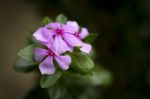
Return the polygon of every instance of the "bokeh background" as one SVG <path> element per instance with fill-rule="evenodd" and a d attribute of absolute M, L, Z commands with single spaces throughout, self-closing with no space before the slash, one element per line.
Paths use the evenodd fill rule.
<path fill-rule="evenodd" d="M 102 93 L 104 99 L 150 99 L 150 0 L 0 0 L 0 99 L 24 99 L 23 97 L 34 87 L 36 75 L 32 73 L 26 74 L 16 72 L 11 68 L 14 62 L 18 51 L 25 46 L 26 42 L 26 37 L 28 36 L 28 32 L 36 30 L 40 24 L 41 21 L 44 16 L 56 17 L 60 13 L 64 13 L 70 20 L 74 20 L 78 21 L 81 25 L 89 28 L 89 31 L 100 34 L 99 35 L 94 44 L 97 54 L 96 61 L 111 72 L 113 76 L 113 81 L 110 86 L 106 88 Z"/>

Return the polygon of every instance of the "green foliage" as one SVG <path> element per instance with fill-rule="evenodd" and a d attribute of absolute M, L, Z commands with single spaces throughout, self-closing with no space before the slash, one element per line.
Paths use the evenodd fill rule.
<path fill-rule="evenodd" d="M 71 67 L 70 68 L 77 73 L 84 74 L 92 74 L 94 66 L 94 64 L 90 57 L 88 57 L 90 56 L 86 54 L 81 52 L 76 53 L 76 52 L 72 54 L 71 53 L 72 60 Z"/>
<path fill-rule="evenodd" d="M 62 75 L 62 72 L 60 71 L 56 71 L 55 74 L 51 75 L 44 75 L 42 76 L 40 84 L 42 88 L 47 88 L 52 86 L 59 80 Z"/>
<path fill-rule="evenodd" d="M 88 85 L 96 86 L 103 85 L 107 86 L 108 85 L 112 82 L 112 77 L 109 71 L 97 65 L 96 65 L 94 69 L 94 71 L 93 75 L 77 75 L 76 74 L 77 80 L 78 78 L 77 83 Z"/>
<path fill-rule="evenodd" d="M 19 72 L 30 72 L 34 70 L 36 65 L 37 65 L 35 62 L 26 60 L 24 59 L 18 58 L 20 59 L 17 59 L 16 63 L 14 65 L 14 69 Z"/>
<path fill-rule="evenodd" d="M 59 14 L 56 18 L 56 22 L 65 23 L 67 21 L 67 17 L 63 14 Z"/>
<path fill-rule="evenodd" d="M 28 46 L 19 51 L 18 56 L 18 57 L 15 64 L 14 63 L 14 68 L 16 71 L 23 72 L 29 72 L 35 69 L 36 64 L 37 65 L 36 61 L 35 63 L 33 58 L 34 54 L 34 45 L 28 45 Z"/>
<path fill-rule="evenodd" d="M 42 19 L 42 24 L 45 25 L 53 21 L 52 20 L 51 18 L 46 16 L 47 17 L 44 17 L 43 21 Z"/>
<path fill-rule="evenodd" d="M 90 33 L 84 40 L 84 42 L 92 44 L 95 40 L 97 38 L 98 34 L 94 33 Z"/>
<path fill-rule="evenodd" d="M 99 65 L 95 65 L 93 71 L 92 75 L 87 74 L 85 75 L 69 72 L 65 73 L 66 78 L 67 82 L 68 83 L 73 85 L 75 84 L 76 86 L 76 84 L 80 86 L 94 86 L 92 87 L 101 86 L 99 85 L 104 86 L 109 86 L 111 84 L 112 80 L 112 74 L 110 72 Z"/>
<path fill-rule="evenodd" d="M 33 61 L 34 51 L 34 47 L 36 46 L 32 45 L 28 45 L 28 46 L 20 50 L 18 54 L 18 57 L 24 59 L 24 60 Z"/>

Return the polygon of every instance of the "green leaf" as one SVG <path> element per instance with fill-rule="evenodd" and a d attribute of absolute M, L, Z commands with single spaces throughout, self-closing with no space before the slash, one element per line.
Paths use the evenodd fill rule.
<path fill-rule="evenodd" d="M 38 63 L 34 63 L 36 62 L 25 60 L 20 58 L 18 59 L 17 60 L 13 67 L 16 71 L 21 72 L 30 72 L 34 70 L 37 64 Z"/>
<path fill-rule="evenodd" d="M 20 50 L 18 54 L 18 57 L 25 60 L 29 61 L 33 61 L 34 51 L 34 47 L 36 46 L 32 45 L 28 45 L 28 46 Z"/>
<path fill-rule="evenodd" d="M 66 72 L 65 75 L 65 77 L 66 75 L 68 80 L 69 78 L 68 83 L 72 84 L 76 84 L 82 86 L 100 86 L 98 85 L 109 86 L 112 82 L 113 77 L 111 73 L 111 72 L 103 68 L 98 65 L 95 65 L 94 71 L 92 75 L 85 75 L 77 74 L 69 72 Z"/>
<path fill-rule="evenodd" d="M 67 21 L 67 17 L 65 15 L 61 14 L 59 14 L 56 18 L 56 22 L 65 23 Z"/>
<path fill-rule="evenodd" d="M 40 84 L 42 88 L 47 88 L 53 86 L 59 79 L 62 75 L 62 72 L 60 71 L 56 71 L 55 74 L 49 75 L 43 75 L 41 79 Z"/>
<path fill-rule="evenodd" d="M 23 72 L 29 72 L 33 70 L 37 64 L 38 63 L 34 62 L 33 55 L 34 57 L 34 45 L 30 45 L 20 50 L 18 54 L 18 57 L 15 64 L 14 63 L 14 68 L 16 71 Z"/>
<path fill-rule="evenodd" d="M 93 75 L 76 75 L 77 78 L 75 79 L 79 81 L 76 82 L 84 84 L 85 85 L 90 85 L 95 86 L 102 85 L 106 86 L 110 84 L 112 81 L 112 74 L 107 70 L 103 68 L 100 68 L 100 66 L 96 65 L 95 68 L 96 66 L 95 71 Z"/>
<path fill-rule="evenodd" d="M 89 79 L 90 80 L 89 83 L 93 85 L 102 85 L 106 86 L 110 84 L 112 81 L 112 74 L 107 70 L 103 68 L 98 65 L 97 65 L 95 69 L 95 74 L 93 76 L 89 77 L 87 77 L 87 81 Z"/>
<path fill-rule="evenodd" d="M 66 89 L 62 82 L 61 82 L 59 83 L 58 83 L 48 89 L 48 93 L 51 99 L 63 99 L 63 97 L 64 97 L 66 93 Z"/>
<path fill-rule="evenodd" d="M 72 70 L 78 73 L 85 74 L 91 74 L 93 72 L 94 64 L 90 57 L 86 54 L 81 52 L 77 52 L 79 53 L 75 53 L 71 54 L 72 59 L 71 68 Z"/>
<path fill-rule="evenodd" d="M 42 19 L 42 24 L 45 25 L 53 21 L 52 20 L 52 19 L 46 16 L 47 17 L 44 17 L 43 21 Z"/>
<path fill-rule="evenodd" d="M 88 43 L 92 44 L 95 40 L 97 38 L 98 34 L 94 33 L 90 33 L 83 41 L 87 43 Z"/>

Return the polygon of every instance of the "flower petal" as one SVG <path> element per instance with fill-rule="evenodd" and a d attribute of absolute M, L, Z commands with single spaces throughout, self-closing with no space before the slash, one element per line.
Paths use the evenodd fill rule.
<path fill-rule="evenodd" d="M 82 47 L 80 49 L 81 51 L 86 53 L 89 54 L 92 49 L 92 46 L 90 44 L 84 43 L 83 43 Z"/>
<path fill-rule="evenodd" d="M 70 56 L 66 55 L 64 56 L 56 56 L 54 57 L 57 62 L 62 69 L 65 70 L 69 69 L 69 65 L 71 64 L 71 60 Z"/>
<path fill-rule="evenodd" d="M 65 25 L 62 27 L 64 31 L 64 32 L 74 34 L 74 33 L 78 32 L 79 28 L 79 24 L 78 26 L 77 22 L 73 21 L 67 21 L 66 25 Z"/>
<path fill-rule="evenodd" d="M 46 46 L 50 49 L 51 49 L 54 39 L 53 35 L 47 43 L 45 43 L 45 47 Z"/>
<path fill-rule="evenodd" d="M 67 21 L 67 23 L 66 24 L 71 26 L 75 28 L 77 32 L 79 30 L 79 26 L 77 22 L 75 21 Z"/>
<path fill-rule="evenodd" d="M 35 48 L 35 50 L 34 59 L 39 62 L 43 60 L 43 59 L 47 54 L 48 51 L 42 48 Z"/>
<path fill-rule="evenodd" d="M 53 57 L 48 56 L 42 63 L 40 63 L 39 67 L 41 74 L 54 74 L 55 70 L 55 68 L 53 62 Z"/>
<path fill-rule="evenodd" d="M 50 28 L 54 29 L 58 28 L 62 25 L 61 24 L 57 22 L 55 22 L 45 25 L 45 29 L 46 28 L 52 29 Z"/>
<path fill-rule="evenodd" d="M 87 34 L 89 34 L 87 29 L 86 28 L 82 28 L 80 35 L 80 38 L 83 39 L 89 35 Z"/>
<path fill-rule="evenodd" d="M 54 53 L 59 54 L 63 53 L 67 51 L 72 51 L 66 43 L 62 38 L 60 35 L 56 35 L 54 39 L 53 43 L 51 47 L 51 49 Z"/>
<path fill-rule="evenodd" d="M 71 34 L 65 33 L 63 36 L 64 40 L 68 43 L 66 44 L 70 44 L 68 45 L 72 47 L 76 46 L 81 47 L 82 45 L 82 43 L 80 39 Z"/>
<path fill-rule="evenodd" d="M 50 39 L 52 37 L 53 33 L 49 30 L 45 28 L 40 28 L 32 35 L 34 36 L 36 40 L 45 45 Z"/>

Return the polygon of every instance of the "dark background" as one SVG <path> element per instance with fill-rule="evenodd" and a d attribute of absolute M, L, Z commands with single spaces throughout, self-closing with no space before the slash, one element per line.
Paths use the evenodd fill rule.
<path fill-rule="evenodd" d="M 34 78 L 37 78 L 33 73 L 27 74 L 18 73 L 12 70 L 12 65 L 15 60 L 17 52 L 25 45 L 27 35 L 29 31 L 33 31 L 37 29 L 41 21 L 44 16 L 56 17 L 60 13 L 64 13 L 70 20 L 74 20 L 78 21 L 80 25 L 84 26 L 89 28 L 89 31 L 100 34 L 94 44 L 95 49 L 96 47 L 97 56 L 96 61 L 103 66 L 108 69 L 112 73 L 113 77 L 113 81 L 111 85 L 105 89 L 103 93 L 104 99 L 149 99 L 150 97 L 150 38 L 150 0 L 1 0 L 0 3 L 0 99 L 22 99 L 26 94 L 34 85 Z"/>

